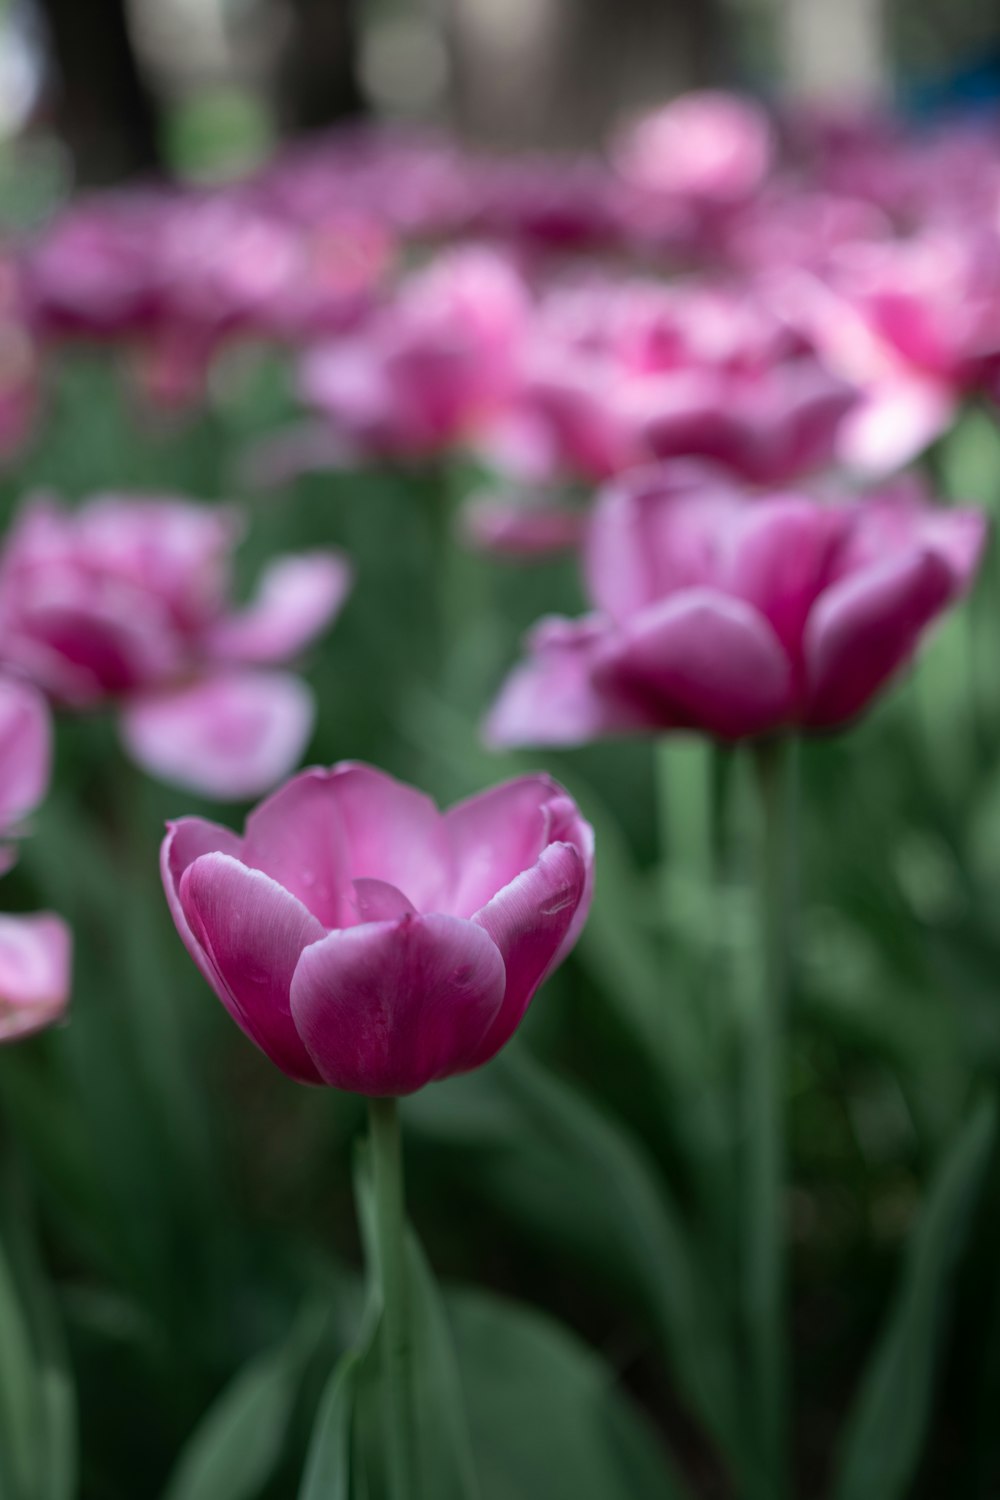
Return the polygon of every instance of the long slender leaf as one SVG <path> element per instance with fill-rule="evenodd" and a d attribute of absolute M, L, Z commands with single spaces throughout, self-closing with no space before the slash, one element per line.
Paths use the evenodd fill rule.
<path fill-rule="evenodd" d="M 906 1494 L 920 1458 L 931 1403 L 935 1364 L 952 1273 L 966 1236 L 980 1184 L 996 1133 L 997 1115 L 996 1100 L 989 1098 L 977 1102 L 939 1168 L 906 1253 L 899 1288 L 889 1318 L 865 1376 L 848 1427 L 834 1495 L 839 1500 L 899 1500 Z"/>

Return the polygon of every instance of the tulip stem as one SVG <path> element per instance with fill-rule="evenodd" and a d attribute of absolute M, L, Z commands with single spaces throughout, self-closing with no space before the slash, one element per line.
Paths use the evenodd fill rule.
<path fill-rule="evenodd" d="M 411 1347 L 405 1248 L 405 1220 L 401 1136 L 397 1101 L 393 1098 L 373 1098 L 368 1101 L 373 1171 L 378 1271 L 382 1303 L 381 1370 L 389 1475 L 388 1500 L 414 1500 L 417 1492 L 412 1392 L 410 1375 Z"/>
<path fill-rule="evenodd" d="M 785 1172 L 784 1115 L 784 1039 L 788 990 L 794 832 L 795 744 L 789 740 L 773 740 L 759 745 L 756 758 L 761 809 L 760 898 L 761 981 L 755 992 L 749 1027 L 746 1079 L 748 1166 L 746 1301 L 751 1372 L 750 1401 L 760 1437 L 768 1500 L 781 1500 L 788 1492 L 788 1369 L 783 1185 Z"/>

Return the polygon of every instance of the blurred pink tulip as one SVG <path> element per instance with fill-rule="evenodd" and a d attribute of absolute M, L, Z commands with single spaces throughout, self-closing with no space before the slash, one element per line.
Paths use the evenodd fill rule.
<path fill-rule="evenodd" d="M 616 154 L 617 165 L 625 177 L 648 191 L 708 205 L 730 205 L 747 200 L 761 185 L 769 169 L 772 155 L 772 131 L 765 112 L 751 100 L 732 94 L 711 90 L 689 93 L 642 117 L 620 138 Z"/>
<path fill-rule="evenodd" d="M 241 608 L 230 601 L 230 558 L 243 527 L 233 508 L 203 506 L 177 499 L 102 496 L 71 512 L 44 498 L 25 506 L 0 557 L 0 652 L 6 662 L 34 681 L 58 704 L 82 710 L 111 701 L 126 711 L 126 741 L 136 758 L 156 774 L 172 775 L 215 796 L 242 797 L 259 793 L 289 771 L 304 748 L 312 720 L 305 684 L 284 674 L 256 670 L 286 662 L 314 640 L 338 613 L 351 587 L 351 568 L 341 553 L 322 552 L 275 560 L 263 576 L 257 598 Z M 205 719 L 200 738 L 192 722 L 199 711 Z"/>
<path fill-rule="evenodd" d="M 502 490 L 498 488 L 479 491 L 466 500 L 460 516 L 461 533 L 466 545 L 475 551 L 520 560 L 542 558 L 577 549 L 583 533 L 584 519 L 581 509 L 542 492 Z"/>
<path fill-rule="evenodd" d="M 526 290 L 510 261 L 496 251 L 474 247 L 443 254 L 428 268 L 413 275 L 372 322 L 353 337 L 317 348 L 303 363 L 301 382 L 304 399 L 327 418 L 336 432 L 363 451 L 400 459 L 422 458 L 468 440 L 510 400 L 528 307 Z"/>
<path fill-rule="evenodd" d="M 296 1080 L 371 1095 L 400 1095 L 486 1063 L 513 1035 L 538 987 L 567 953 L 586 919 L 593 881 L 593 833 L 565 791 L 544 776 L 526 776 L 463 802 L 442 815 L 426 796 L 370 767 L 346 762 L 329 770 L 311 769 L 292 779 L 250 814 L 244 836 L 194 817 L 171 824 L 160 860 L 166 893 L 176 926 L 194 961 L 237 1023 L 277 1066 Z"/>
<path fill-rule="evenodd" d="M 0 673 L 0 839 L 14 834 L 43 798 L 50 778 L 52 757 L 52 735 L 49 709 L 42 694 L 30 684 L 6 673 Z M 0 846 L 0 873 L 10 867 L 14 857 L 13 849 Z"/>
<path fill-rule="evenodd" d="M 17 1040 L 49 1026 L 61 1018 L 67 1006 L 70 991 L 72 939 L 66 924 L 58 917 L 48 912 L 21 916 L 0 914 L 0 1045 Z"/>
<path fill-rule="evenodd" d="M 693 465 L 667 465 L 628 476 L 605 490 L 593 514 L 585 548 L 586 577 L 597 613 L 581 621 L 545 620 L 528 640 L 528 659 L 510 675 L 488 719 L 487 736 L 494 744 L 579 743 L 605 734 L 694 729 L 731 741 L 789 728 L 824 729 L 842 725 L 857 716 L 912 657 L 929 625 L 970 586 L 984 545 L 986 520 L 978 511 L 935 509 L 910 487 L 842 505 L 789 494 L 757 499 Z"/>

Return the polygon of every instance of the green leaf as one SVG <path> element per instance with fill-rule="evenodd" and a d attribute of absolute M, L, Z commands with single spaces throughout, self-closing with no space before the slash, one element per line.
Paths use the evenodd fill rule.
<path fill-rule="evenodd" d="M 30 1494 L 35 1485 L 40 1446 L 37 1370 L 28 1325 L 9 1262 L 0 1245 L 0 1492 L 5 1500 L 20 1500 Z"/>
<path fill-rule="evenodd" d="M 482 1115 L 495 1126 L 494 1147 L 482 1164 L 490 1195 L 529 1224 L 545 1246 L 560 1245 L 606 1270 L 642 1309 L 666 1350 L 672 1374 L 694 1410 L 738 1466 L 747 1452 L 723 1297 L 711 1282 L 664 1181 L 639 1141 L 578 1091 L 545 1071 L 516 1044 L 491 1066 L 488 1077 L 449 1081 L 408 1106 L 414 1123 L 459 1139 L 475 1099 L 486 1089 L 507 1107 Z"/>
<path fill-rule="evenodd" d="M 278 1466 L 298 1392 L 304 1365 L 313 1344 L 303 1336 L 304 1320 L 283 1345 L 248 1362 L 210 1408 L 182 1452 L 164 1494 L 164 1500 L 249 1500 L 260 1494 Z"/>
<path fill-rule="evenodd" d="M 357 1350 L 344 1355 L 331 1374 L 323 1393 L 313 1430 L 302 1483 L 299 1492 L 299 1500 L 351 1500 L 351 1443 L 352 1421 L 359 1371 L 364 1351 Z"/>
<path fill-rule="evenodd" d="M 622 1392 L 609 1368 L 577 1339 L 544 1316 L 503 1299 L 477 1292 L 457 1294 L 448 1299 L 482 1486 L 483 1500 L 680 1500 L 685 1493 L 648 1426 Z"/>
<path fill-rule="evenodd" d="M 864 1379 L 848 1425 L 834 1500 L 900 1500 L 907 1492 L 920 1457 L 932 1397 L 935 1362 L 954 1269 L 966 1237 L 979 1187 L 995 1137 L 997 1117 L 996 1101 L 991 1098 L 978 1102 L 941 1163 L 906 1251 L 897 1297 Z"/>

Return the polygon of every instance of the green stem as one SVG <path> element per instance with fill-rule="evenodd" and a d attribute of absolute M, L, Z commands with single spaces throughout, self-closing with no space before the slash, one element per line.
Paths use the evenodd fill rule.
<path fill-rule="evenodd" d="M 760 896 L 761 984 L 756 990 L 750 1028 L 747 1068 L 748 1104 L 747 1305 L 751 1374 L 750 1396 L 761 1447 L 768 1500 L 780 1500 L 789 1493 L 788 1454 L 788 1370 L 784 1203 L 785 1152 L 784 1133 L 784 1041 L 789 973 L 789 952 L 794 824 L 794 743 L 786 739 L 764 742 L 756 751 L 761 810 Z"/>
<path fill-rule="evenodd" d="M 375 1203 L 377 1259 L 382 1301 L 382 1383 L 388 1456 L 389 1500 L 415 1500 L 417 1489 L 412 1395 L 410 1378 L 411 1346 L 405 1255 L 405 1223 L 401 1139 L 397 1101 L 393 1098 L 375 1098 L 368 1100 Z"/>

